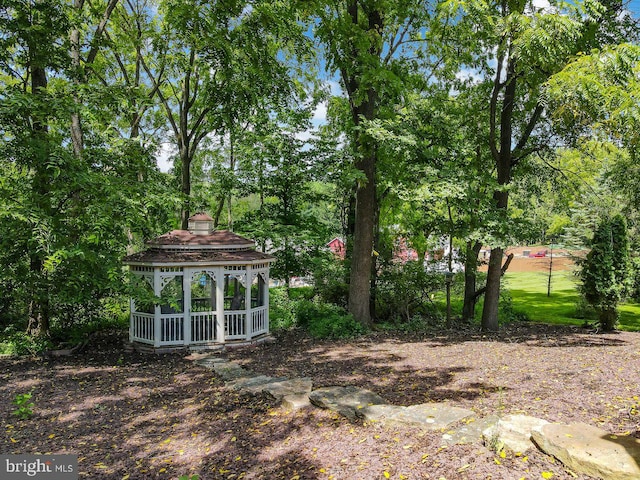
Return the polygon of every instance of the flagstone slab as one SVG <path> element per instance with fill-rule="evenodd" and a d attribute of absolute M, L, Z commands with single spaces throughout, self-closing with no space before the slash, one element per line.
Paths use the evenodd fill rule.
<path fill-rule="evenodd" d="M 445 404 L 430 403 L 408 406 L 382 405 L 374 405 L 363 408 L 361 414 L 365 420 L 370 421 L 380 422 L 384 424 L 401 424 L 418 426 L 427 430 L 439 430 L 444 429 L 468 417 L 472 417 L 475 413 L 470 410 L 452 406 Z"/>
<path fill-rule="evenodd" d="M 455 427 L 442 435 L 442 445 L 448 445 L 482 443 L 483 433 L 485 430 L 495 425 L 498 421 L 499 417 L 495 415 L 482 418 L 474 417 L 464 419 L 459 426 Z"/>
<path fill-rule="evenodd" d="M 271 383 L 264 386 L 263 391 L 271 396 L 278 402 L 282 401 L 284 397 L 289 396 L 303 395 L 307 397 L 307 403 L 309 403 L 308 396 L 311 392 L 312 388 L 312 379 L 305 377 L 303 378 L 284 379 L 280 381 Z"/>
<path fill-rule="evenodd" d="M 284 410 L 289 411 L 296 411 L 312 406 L 308 394 L 296 394 L 294 395 L 285 395 L 282 399 L 281 406 Z"/>
<path fill-rule="evenodd" d="M 486 429 L 482 435 L 485 446 L 495 451 L 499 451 L 505 448 L 517 453 L 522 453 L 535 446 L 534 445 L 531 438 L 533 429 L 548 424 L 546 420 L 524 415 L 505 415 L 494 425 Z"/>
<path fill-rule="evenodd" d="M 201 356 L 201 357 L 194 360 L 194 363 L 198 365 L 206 368 L 213 369 L 215 365 L 229 363 L 226 359 L 218 357 L 205 356 Z"/>
<path fill-rule="evenodd" d="M 225 363 L 217 363 L 213 364 L 213 369 L 215 373 L 219 375 L 226 381 L 238 379 L 244 377 L 252 377 L 257 376 L 257 374 L 243 368 L 239 365 L 230 361 Z"/>
<path fill-rule="evenodd" d="M 368 406 L 387 403 L 384 399 L 370 390 L 362 389 L 354 386 L 340 387 L 342 386 L 323 387 L 313 391 L 309 395 L 310 402 L 317 407 L 335 411 L 352 420 L 361 415 L 360 411 Z"/>
<path fill-rule="evenodd" d="M 542 451 L 556 458 L 573 471 L 608 480 L 640 480 L 640 439 L 628 436 L 616 436 L 598 428 L 587 424 L 577 423 L 568 425 L 556 424 L 547 424 L 532 430 L 532 438 Z"/>
<path fill-rule="evenodd" d="M 229 388 L 255 394 L 262 392 L 266 385 L 276 382 L 286 380 L 286 378 L 278 378 L 262 375 L 256 375 L 251 377 L 242 377 L 226 382 L 225 386 Z"/>

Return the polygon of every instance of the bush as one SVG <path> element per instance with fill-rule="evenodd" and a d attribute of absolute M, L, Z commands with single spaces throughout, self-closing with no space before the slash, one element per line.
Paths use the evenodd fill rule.
<path fill-rule="evenodd" d="M 580 277 L 582 282 L 581 291 L 585 299 L 597 311 L 600 328 L 604 331 L 613 331 L 618 320 L 617 306 L 628 292 L 629 282 L 629 244 L 626 221 L 621 215 L 617 215 L 612 218 L 602 220 L 595 230 L 591 245 L 591 250 L 587 255 L 581 266 Z"/>
<path fill-rule="evenodd" d="M 501 288 L 499 304 L 499 323 L 504 324 L 516 321 L 529 321 L 530 319 L 526 313 L 516 311 L 513 306 L 513 300 L 510 292 L 506 288 Z"/>
<path fill-rule="evenodd" d="M 51 341 L 47 338 L 42 336 L 33 337 L 22 331 L 18 331 L 15 326 L 11 325 L 4 329 L 2 337 L 2 342 L 0 342 L 0 353 L 12 355 L 33 355 L 41 353 L 51 349 L 52 345 Z"/>
<path fill-rule="evenodd" d="M 415 316 L 428 316 L 433 315 L 433 305 L 431 301 L 432 294 L 444 288 L 444 274 L 426 272 L 422 262 L 414 262 L 402 264 L 391 264 L 383 268 L 377 283 L 376 296 L 376 316 L 383 321 L 408 322 Z"/>
<path fill-rule="evenodd" d="M 319 298 L 325 302 L 341 306 L 347 308 L 348 289 L 348 285 L 346 281 L 347 275 L 346 267 L 342 261 L 338 260 L 332 256 L 332 258 L 325 258 L 317 260 L 313 272 L 315 293 Z"/>
<path fill-rule="evenodd" d="M 276 332 L 289 329 L 297 325 L 296 311 L 297 301 L 290 298 L 285 287 L 276 287 L 270 289 L 269 315 L 270 321 L 270 328 L 272 332 Z"/>
<path fill-rule="evenodd" d="M 364 327 L 355 320 L 351 314 L 347 313 L 345 309 L 337 305 L 315 301 L 303 300 L 298 303 L 297 310 L 297 314 L 298 324 L 309 332 L 310 335 L 317 338 L 350 338 L 365 333 Z"/>

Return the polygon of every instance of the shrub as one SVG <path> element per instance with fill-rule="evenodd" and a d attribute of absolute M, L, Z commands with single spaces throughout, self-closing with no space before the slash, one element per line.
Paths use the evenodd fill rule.
<path fill-rule="evenodd" d="M 293 327 L 297 324 L 296 313 L 296 309 L 297 301 L 290 298 L 285 287 L 275 287 L 270 290 L 269 314 L 271 331 L 276 332 L 289 329 Z"/>
<path fill-rule="evenodd" d="M 626 222 L 620 214 L 612 218 L 602 220 L 596 229 L 591 244 L 591 250 L 583 261 L 580 276 L 582 283 L 581 290 L 587 302 L 594 308 L 598 315 L 598 321 L 603 331 L 610 331 L 614 329 L 618 319 L 617 305 L 627 293 L 629 270 L 629 243 Z"/>
<path fill-rule="evenodd" d="M 17 394 L 12 403 L 18 407 L 12 411 L 12 414 L 17 416 L 20 419 L 25 420 L 32 417 L 34 413 L 33 409 L 35 405 L 31 400 L 33 394 L 31 393 Z"/>
<path fill-rule="evenodd" d="M 51 349 L 52 345 L 51 341 L 47 337 L 41 336 L 32 337 L 23 331 L 18 331 L 15 326 L 11 325 L 4 329 L 3 334 L 3 341 L 0 345 L 1 349 L 0 353 L 15 355 L 33 355 L 41 353 Z"/>
<path fill-rule="evenodd" d="M 426 272 L 422 263 L 414 261 L 403 264 L 391 264 L 383 268 L 377 283 L 376 296 L 376 316 L 383 321 L 398 321 L 407 322 L 415 316 L 426 316 L 433 315 L 433 306 L 431 300 L 431 295 L 444 287 L 444 275 L 430 272 Z"/>
<path fill-rule="evenodd" d="M 298 324 L 309 332 L 310 335 L 317 338 L 350 338 L 365 333 L 364 327 L 355 320 L 351 314 L 347 313 L 345 309 L 336 305 L 317 301 L 301 300 L 297 307 L 297 314 Z"/>
<path fill-rule="evenodd" d="M 325 302 L 341 306 L 347 308 L 348 289 L 348 285 L 346 281 L 347 273 L 344 262 L 332 257 L 333 258 L 325 258 L 317 260 L 313 272 L 315 293 L 319 298 Z"/>

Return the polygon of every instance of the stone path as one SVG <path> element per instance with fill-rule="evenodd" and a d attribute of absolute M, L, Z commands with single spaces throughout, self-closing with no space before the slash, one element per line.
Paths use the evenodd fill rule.
<path fill-rule="evenodd" d="M 640 480 L 640 440 L 627 436 L 617 436 L 586 424 L 552 424 L 542 419 L 521 415 L 490 416 L 479 419 L 473 411 L 440 403 L 430 403 L 408 406 L 389 405 L 383 398 L 371 391 L 353 386 L 342 387 L 338 386 L 312 389 L 312 380 L 308 378 L 289 378 L 260 375 L 215 354 L 194 354 L 189 357 L 196 364 L 213 371 L 225 381 L 225 387 L 252 394 L 266 393 L 288 411 L 292 411 L 313 406 L 335 411 L 351 420 L 359 418 L 371 423 L 376 422 L 384 425 L 403 424 L 433 431 L 442 431 L 442 445 L 470 443 L 482 443 L 494 451 L 509 450 L 519 454 L 535 447 L 556 458 L 573 471 L 606 480 Z"/>

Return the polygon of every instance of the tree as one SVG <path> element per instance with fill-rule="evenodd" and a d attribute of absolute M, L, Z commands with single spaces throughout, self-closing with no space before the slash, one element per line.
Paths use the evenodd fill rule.
<path fill-rule="evenodd" d="M 143 199 L 138 184 L 139 165 L 151 165 L 150 151 L 145 148 L 134 149 L 130 143 L 112 135 L 114 130 L 105 119 L 114 120 L 121 97 L 115 88 L 107 92 L 95 89 L 90 77 L 78 77 L 78 51 L 81 59 L 92 52 L 95 45 L 90 41 L 80 43 L 80 36 L 75 34 L 75 22 L 82 23 L 78 16 L 71 22 L 64 4 L 51 0 L 5 2 L 0 9 L 0 26 L 2 49 L 0 60 L 0 129 L 3 139 L 0 145 L 0 194 L 2 198 L 2 264 L 10 263 L 12 268 L 2 268 L 3 283 L 10 285 L 13 311 L 28 319 L 30 333 L 47 334 L 53 320 L 58 326 L 94 318 L 102 297 L 117 292 L 123 275 L 120 260 L 129 241 L 127 232 L 144 224 L 136 213 L 148 198 Z"/>
<path fill-rule="evenodd" d="M 617 306 L 626 293 L 629 273 L 629 245 L 626 222 L 620 214 L 611 218 L 603 219 L 595 230 L 591 245 L 591 249 L 583 263 L 580 273 L 580 277 L 582 281 L 581 290 L 586 300 L 597 312 L 601 331 L 613 331 L 618 320 Z"/>
<path fill-rule="evenodd" d="M 499 2 L 474 2 L 467 7 L 467 13 L 477 19 L 480 27 L 478 41 L 485 51 L 495 51 L 495 57 L 484 54 L 487 62 L 482 69 L 484 81 L 491 82 L 491 91 L 487 101 L 489 147 L 495 170 L 497 186 L 493 193 L 493 202 L 496 214 L 500 217 L 499 224 L 504 225 L 508 224 L 508 210 L 509 190 L 516 168 L 534 152 L 543 149 L 550 142 L 540 125 L 544 111 L 543 87 L 548 78 L 567 64 L 578 48 L 582 26 L 578 12 L 567 7 L 561 12 L 558 6 L 549 10 L 533 8 L 529 2 L 503 0 Z M 498 330 L 498 307 L 500 295 L 500 282 L 503 270 L 504 240 L 496 239 L 490 255 L 481 328 L 488 330 Z"/>
<path fill-rule="evenodd" d="M 242 187 L 246 194 L 254 195 L 259 198 L 259 207 L 246 213 L 238 222 L 238 228 L 251 234 L 260 244 L 269 246 L 269 250 L 278 258 L 272 269 L 272 276 L 290 282 L 291 278 L 308 274 L 329 233 L 327 227 L 313 210 L 312 205 L 321 203 L 322 199 L 313 189 L 313 182 L 320 176 L 318 166 L 314 164 L 316 151 L 308 141 L 296 137 L 309 127 L 310 112 L 303 108 L 298 110 L 281 112 L 274 120 L 261 122 L 247 139 L 251 146 L 244 153 L 254 160 L 248 165 L 252 170 L 243 172 L 242 179 L 245 183 Z"/>
<path fill-rule="evenodd" d="M 229 135 L 232 143 L 237 131 L 237 126 L 258 108 L 268 105 L 282 105 L 298 99 L 288 58 L 301 52 L 306 41 L 289 5 L 269 0 L 250 2 L 239 0 L 227 2 L 200 3 L 189 0 L 167 0 L 161 4 L 163 24 L 161 33 L 156 40 L 160 68 L 167 70 L 164 82 L 156 84 L 178 152 L 179 181 L 182 197 L 181 228 L 186 229 L 191 209 L 191 166 L 196 153 L 206 138 L 212 134 Z M 146 65 L 149 76 L 152 68 Z"/>
<path fill-rule="evenodd" d="M 418 0 L 350 0 L 336 1 L 314 0 L 306 8 L 316 24 L 315 35 L 323 46 L 328 68 L 331 72 L 338 72 L 348 101 L 350 122 L 348 133 L 357 177 L 353 186 L 352 211 L 348 228 L 350 261 L 348 309 L 362 325 L 371 325 L 371 281 L 374 268 L 373 254 L 379 210 L 380 193 L 378 188 L 380 151 L 378 143 L 368 128 L 371 123 L 393 114 L 393 108 L 411 83 L 420 77 L 415 74 L 420 67 L 428 71 L 442 58 L 425 40 L 435 9 L 430 2 Z"/>

